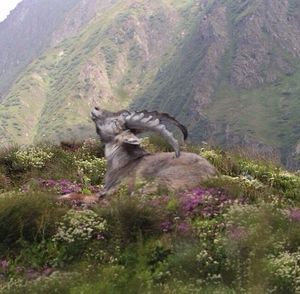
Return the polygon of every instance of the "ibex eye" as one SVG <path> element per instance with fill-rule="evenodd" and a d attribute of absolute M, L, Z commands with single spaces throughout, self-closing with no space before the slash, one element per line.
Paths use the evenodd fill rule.
<path fill-rule="evenodd" d="M 100 109 L 97 107 L 95 107 L 95 110 L 99 111 Z"/>

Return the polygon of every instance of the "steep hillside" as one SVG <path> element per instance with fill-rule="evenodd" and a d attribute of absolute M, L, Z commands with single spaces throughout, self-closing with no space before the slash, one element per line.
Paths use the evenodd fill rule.
<path fill-rule="evenodd" d="M 188 17 L 192 18 L 194 14 L 183 14 L 190 1 L 115 1 L 103 8 L 103 1 L 99 1 L 97 8 L 97 15 L 72 38 L 64 38 L 68 25 L 54 34 L 56 41 L 63 38 L 63 41 L 32 63 L 6 96 L 0 108 L 2 126 L 1 137 L 3 143 L 8 142 L 29 143 L 46 139 L 53 140 L 78 139 L 82 136 L 91 136 L 95 132 L 89 121 L 89 111 L 92 105 L 99 104 L 111 109 L 116 109 L 127 106 L 129 102 L 140 91 L 146 88 L 147 84 L 158 71 L 163 61 L 181 39 L 181 33 L 188 24 Z M 83 10 L 87 12 L 90 2 L 82 0 L 81 5 L 87 5 Z M 66 18 L 66 24 L 72 23 L 71 19 Z"/>
<path fill-rule="evenodd" d="M 43 50 L 49 46 L 52 34 L 60 23 L 62 23 L 66 13 L 74 7 L 80 0 L 68 0 L 64 1 L 56 0 L 23 0 L 9 16 L 6 20 L 0 23 L 0 100 L 7 92 L 12 83 L 21 71 L 35 58 L 40 55 Z"/>
<path fill-rule="evenodd" d="M 300 89 L 297 82 L 300 76 L 299 60 L 300 54 L 300 4 L 296 1 L 255 1 L 211 1 L 204 17 L 200 15 L 194 27 L 172 59 L 155 78 L 151 86 L 144 92 L 133 107 L 159 108 L 178 116 L 189 125 L 194 139 L 212 139 L 224 145 L 232 146 L 239 144 L 271 153 L 279 151 L 284 161 L 291 163 L 290 158 L 300 137 L 299 117 L 300 105 Z"/>
<path fill-rule="evenodd" d="M 193 141 L 212 141 L 227 146 L 241 145 L 250 149 L 281 157 L 289 167 L 297 168 L 296 152 L 300 153 L 300 89 L 298 82 L 300 75 L 300 3 L 295 0 L 183 0 L 146 1 L 138 0 L 101 0 L 95 1 L 69 0 L 68 8 L 62 11 L 47 35 L 42 56 L 36 52 L 31 58 L 38 56 L 19 77 L 0 105 L 0 143 L 18 142 L 22 144 L 50 140 L 79 139 L 95 134 L 88 116 L 90 107 L 96 104 L 112 109 L 119 109 L 124 107 L 156 109 L 169 112 L 187 124 Z"/>

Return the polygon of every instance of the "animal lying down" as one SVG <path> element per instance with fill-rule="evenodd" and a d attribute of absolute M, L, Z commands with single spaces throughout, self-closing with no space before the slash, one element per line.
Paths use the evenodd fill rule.
<path fill-rule="evenodd" d="M 180 129 L 185 139 L 188 135 L 187 129 L 174 118 L 165 113 L 153 112 L 149 112 L 145 110 L 139 112 L 123 110 L 118 112 L 110 112 L 96 107 L 91 111 L 91 116 L 96 126 L 96 130 L 101 140 L 105 145 L 105 156 L 108 165 L 105 177 L 104 194 L 110 194 L 116 190 L 120 184 L 127 184 L 131 187 L 134 187 L 137 181 L 150 181 L 157 186 L 163 186 L 173 191 L 176 191 L 194 188 L 202 182 L 217 175 L 217 170 L 205 159 L 198 155 L 192 153 L 180 152 L 179 144 L 172 133 L 166 128 L 165 123 L 171 123 Z M 141 147 L 141 139 L 136 135 L 150 131 L 160 134 L 174 149 L 175 153 L 169 152 L 150 154 Z"/>

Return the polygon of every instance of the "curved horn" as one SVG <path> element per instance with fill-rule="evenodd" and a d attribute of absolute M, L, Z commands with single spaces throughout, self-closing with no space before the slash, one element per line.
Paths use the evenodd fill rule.
<path fill-rule="evenodd" d="M 125 121 L 128 128 L 136 130 L 151 131 L 160 133 L 173 148 L 177 157 L 181 156 L 180 155 L 180 153 L 179 144 L 177 140 L 176 140 L 171 132 L 167 130 L 165 125 L 161 123 L 160 119 L 157 117 L 159 117 L 158 113 L 154 112 L 154 116 L 150 115 L 151 112 L 143 111 L 141 112 L 134 112 L 129 115 L 125 117 Z M 172 116 L 171 119 L 169 120 L 172 120 Z M 177 122 L 175 119 L 174 120 Z"/>
<path fill-rule="evenodd" d="M 141 111 L 136 111 L 136 113 L 142 113 L 146 116 L 151 116 L 160 120 L 160 122 L 165 123 L 165 122 L 170 123 L 174 125 L 180 129 L 184 137 L 184 140 L 186 140 L 188 136 L 188 132 L 186 127 L 179 122 L 173 117 L 167 113 L 161 113 L 157 111 L 151 111 L 143 110 Z"/>

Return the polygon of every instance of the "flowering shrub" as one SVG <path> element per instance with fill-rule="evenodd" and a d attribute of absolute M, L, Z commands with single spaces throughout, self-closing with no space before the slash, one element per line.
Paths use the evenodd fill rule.
<path fill-rule="evenodd" d="M 46 148 L 36 147 L 28 147 L 30 148 L 22 149 L 16 151 L 15 156 L 17 163 L 25 168 L 41 168 L 45 166 L 46 162 L 50 160 L 53 156 L 54 155 L 50 150 Z"/>
<path fill-rule="evenodd" d="M 222 161 L 222 155 L 217 153 L 215 150 L 211 150 L 201 149 L 200 154 L 202 156 L 212 163 L 212 164 L 217 165 Z"/>
<path fill-rule="evenodd" d="M 216 217 L 232 204 L 235 202 L 231 199 L 225 194 L 221 190 L 213 189 L 202 188 L 198 188 L 188 192 L 184 193 L 181 197 L 181 206 L 184 214 L 187 215 L 201 216 L 204 218 Z"/>
<path fill-rule="evenodd" d="M 145 204 L 154 208 L 158 211 L 163 211 L 165 215 L 165 219 L 160 225 L 161 231 L 166 232 L 170 232 L 175 231 L 182 234 L 191 233 L 193 228 L 191 225 L 191 220 L 207 220 L 217 218 L 226 212 L 231 205 L 235 203 L 244 203 L 242 199 L 238 200 L 234 200 L 226 194 L 220 189 L 199 187 L 176 196 L 176 197 L 165 196 L 155 197 L 149 197 L 145 200 Z"/>
<path fill-rule="evenodd" d="M 195 255 L 199 270 L 206 283 L 211 284 L 218 284 L 222 279 L 223 273 L 228 270 L 228 259 L 225 253 L 223 241 L 223 235 L 225 228 L 223 217 L 216 218 L 196 219 L 193 223 L 193 227 L 197 237 L 198 241 L 198 248 L 196 255 Z"/>
<path fill-rule="evenodd" d="M 286 214 L 287 214 L 289 220 L 296 223 L 300 223 L 300 209 L 298 208 L 292 208 L 288 210 L 287 210 Z"/>
<path fill-rule="evenodd" d="M 268 167 L 264 164 L 259 164 L 255 162 L 242 160 L 239 162 L 239 166 L 241 170 L 241 172 L 245 175 L 250 175 L 257 178 L 267 181 L 273 177 L 272 171 L 275 170 Z"/>
<path fill-rule="evenodd" d="M 90 185 L 86 186 L 85 184 L 79 183 L 74 182 L 66 179 L 56 180 L 48 179 L 50 180 L 40 180 L 40 185 L 44 188 L 52 190 L 54 190 L 58 193 L 64 195 L 64 194 L 75 193 L 95 193 L 99 192 L 101 188 L 97 186 Z"/>
<path fill-rule="evenodd" d="M 53 241 L 71 243 L 78 241 L 87 241 L 101 234 L 106 231 L 106 221 L 104 220 L 91 210 L 85 210 L 81 211 L 73 210 L 69 210 L 63 218 L 63 220 L 58 224 L 57 231 L 53 238 Z"/>
<path fill-rule="evenodd" d="M 40 180 L 41 186 L 45 188 L 48 188 L 56 190 L 59 194 L 67 194 L 75 192 L 76 193 L 80 193 L 82 190 L 82 186 L 79 184 L 78 184 L 66 179 L 58 180 L 54 180 L 48 179 L 50 180 Z"/>
<path fill-rule="evenodd" d="M 256 179 L 250 176 L 241 175 L 236 177 L 233 177 L 225 175 L 221 177 L 228 182 L 240 184 L 238 185 L 242 187 L 248 189 L 258 190 L 265 187 L 263 183 Z"/>
<path fill-rule="evenodd" d="M 297 242 L 299 246 L 299 228 L 292 224 L 286 222 L 286 214 L 283 210 L 275 208 L 269 204 L 264 204 L 262 205 L 236 205 L 230 208 L 225 217 L 226 229 L 227 233 L 226 242 L 227 251 L 231 258 L 237 262 L 242 262 L 247 258 L 253 263 L 257 262 L 255 258 L 272 254 L 276 255 L 288 248 L 295 249 Z"/>
<path fill-rule="evenodd" d="M 82 173 L 90 175 L 97 174 L 103 177 L 105 173 L 106 165 L 106 160 L 103 158 L 89 157 L 91 158 L 81 159 L 76 159 L 75 162 L 78 168 Z"/>
<path fill-rule="evenodd" d="M 97 180 L 97 179 L 101 182 L 103 181 L 106 170 L 106 160 L 103 158 L 98 158 L 94 156 L 88 155 L 90 156 L 86 156 L 83 158 L 76 158 L 75 156 L 75 164 L 77 167 L 79 175 L 81 175 L 84 179 L 84 175 L 88 177 L 89 179 L 93 180 L 93 179 Z"/>
<path fill-rule="evenodd" d="M 286 197 L 287 198 L 293 200 L 299 200 L 300 182 L 300 178 L 298 175 L 285 171 L 280 171 L 279 173 L 275 175 L 272 181 L 272 186 L 277 189 L 283 191 Z"/>
<path fill-rule="evenodd" d="M 271 256 L 268 258 L 267 267 L 269 273 L 269 277 L 270 287 L 269 293 L 300 293 L 300 251 L 298 251 L 293 253 L 285 252 L 280 253 L 278 256 Z"/>
<path fill-rule="evenodd" d="M 248 177 L 250 176 L 254 179 L 257 179 L 270 186 L 283 191 L 284 192 L 288 192 L 288 196 L 292 196 L 292 197 L 296 195 L 300 188 L 300 177 L 297 175 L 287 171 L 282 170 L 281 168 L 268 166 L 265 164 L 260 164 L 248 161 L 240 161 L 239 165 L 243 174 Z"/>

